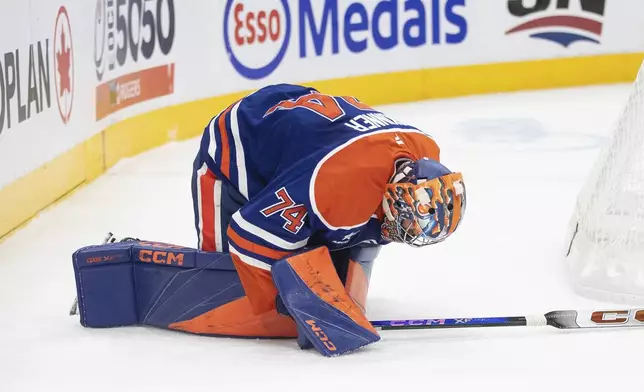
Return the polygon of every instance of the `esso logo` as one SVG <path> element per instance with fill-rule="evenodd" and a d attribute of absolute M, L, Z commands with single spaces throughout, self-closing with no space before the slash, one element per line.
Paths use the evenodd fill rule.
<path fill-rule="evenodd" d="M 224 37 L 226 50 L 233 66 L 239 74 L 250 79 L 261 79 L 272 73 L 281 62 L 287 50 L 289 44 L 291 24 L 290 12 L 287 0 L 246 1 L 242 0 L 227 0 L 224 16 Z"/>

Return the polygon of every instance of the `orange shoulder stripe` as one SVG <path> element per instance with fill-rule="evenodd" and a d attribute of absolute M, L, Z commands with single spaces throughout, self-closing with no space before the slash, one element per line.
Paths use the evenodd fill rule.
<path fill-rule="evenodd" d="M 222 173 L 227 177 L 225 178 L 230 178 L 230 149 L 227 130 L 226 129 L 226 117 L 230 112 L 233 107 L 240 101 L 238 100 L 232 104 L 221 113 L 218 120 L 218 129 L 220 134 L 221 142 L 221 169 Z"/>

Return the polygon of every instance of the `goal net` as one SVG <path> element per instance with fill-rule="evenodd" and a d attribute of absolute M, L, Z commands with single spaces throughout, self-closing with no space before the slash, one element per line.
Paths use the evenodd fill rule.
<path fill-rule="evenodd" d="M 644 67 L 643 63 L 626 107 L 621 116 L 610 140 L 601 153 L 585 185 L 578 196 L 576 209 L 570 224 L 566 259 L 576 291 L 587 297 L 615 302 L 644 304 Z"/>

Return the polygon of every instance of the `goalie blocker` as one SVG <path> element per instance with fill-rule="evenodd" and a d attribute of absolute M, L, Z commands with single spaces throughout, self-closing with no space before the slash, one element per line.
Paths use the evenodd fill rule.
<path fill-rule="evenodd" d="M 297 338 L 301 348 L 311 345 L 326 356 L 340 355 L 379 340 L 379 335 L 364 316 L 364 306 L 372 263 L 378 251 L 378 247 L 354 248 L 331 252 L 324 246 L 291 256 L 274 264 L 272 271 L 273 280 L 278 290 L 277 308 L 260 314 L 254 314 L 229 254 L 209 252 L 162 243 L 142 241 L 131 241 L 85 247 L 74 252 L 73 259 L 81 324 L 86 327 L 101 328 L 137 325 L 146 325 L 198 334 L 238 337 L 277 338 Z"/>

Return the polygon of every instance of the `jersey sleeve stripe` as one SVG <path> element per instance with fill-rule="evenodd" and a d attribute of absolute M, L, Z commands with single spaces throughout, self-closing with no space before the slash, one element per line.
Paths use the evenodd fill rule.
<path fill-rule="evenodd" d="M 279 251 L 266 247 L 243 238 L 234 230 L 230 225 L 227 231 L 228 238 L 234 242 L 237 246 L 249 252 L 263 256 L 272 259 L 279 260 L 284 258 L 292 253 L 292 252 Z"/>
<path fill-rule="evenodd" d="M 224 229 L 221 222 L 222 212 L 221 206 L 222 188 L 222 180 L 216 180 L 214 186 L 214 206 L 215 212 L 214 216 L 215 240 L 216 249 L 221 252 L 224 250 L 222 233 Z"/>
<path fill-rule="evenodd" d="M 266 264 L 271 265 L 277 261 L 277 260 L 260 255 L 261 254 L 254 253 L 240 246 L 233 240 L 229 238 L 227 243 L 228 247 L 232 246 L 236 249 L 237 253 L 250 257 L 256 260 Z"/>
<path fill-rule="evenodd" d="M 220 134 L 221 144 L 221 157 L 220 166 L 222 172 L 226 178 L 230 178 L 230 151 L 229 147 L 228 134 L 226 128 L 226 118 L 232 107 L 228 107 L 219 115 L 218 122 L 218 129 Z"/>
<path fill-rule="evenodd" d="M 200 215 L 199 219 L 200 229 L 199 248 L 208 251 L 217 251 L 214 249 L 215 241 L 214 236 L 216 228 L 213 217 L 217 212 L 214 207 L 214 187 L 216 179 L 204 164 L 199 170 L 197 181 L 199 211 Z"/>
<path fill-rule="evenodd" d="M 273 244 L 267 241 L 263 238 L 255 235 L 243 229 L 232 219 L 231 219 L 227 227 L 226 232 L 226 236 L 231 228 L 238 236 L 252 244 L 256 244 L 265 249 L 274 250 L 272 251 L 287 253 L 291 253 L 296 250 L 287 250 L 280 248 Z M 247 253 L 252 256 L 253 255 L 263 260 L 265 256 L 262 256 L 256 253 L 252 253 L 251 251 L 246 249 L 242 246 L 236 245 L 237 249 Z M 276 257 L 271 258 L 266 258 L 266 261 L 272 262 Z M 229 236 L 228 239 L 230 241 L 232 240 Z"/>
<path fill-rule="evenodd" d="M 233 107 L 230 114 L 230 127 L 235 147 L 236 165 L 238 181 L 238 189 L 243 196 L 247 199 L 249 199 L 248 192 L 248 186 L 245 157 L 244 150 L 240 134 L 239 124 L 237 114 L 241 101 L 238 101 Z"/>
<path fill-rule="evenodd" d="M 238 251 L 236 248 L 229 244 L 229 248 L 230 252 L 238 256 L 241 261 L 249 265 L 263 270 L 270 271 L 271 269 L 271 264 L 264 262 L 252 257 L 246 255 Z"/>
<path fill-rule="evenodd" d="M 217 149 L 217 143 L 216 139 L 215 130 L 216 121 L 217 117 L 214 117 L 210 122 L 208 128 L 209 138 L 208 155 L 212 158 L 213 162 L 215 160 L 215 156 Z"/>
<path fill-rule="evenodd" d="M 307 237 L 300 241 L 295 242 L 291 242 L 277 236 L 259 227 L 254 225 L 246 220 L 238 210 L 232 217 L 232 220 L 243 230 L 262 239 L 268 243 L 285 250 L 295 250 L 300 249 L 308 243 L 309 238 Z"/>
<path fill-rule="evenodd" d="M 203 217 L 204 217 L 203 205 L 203 201 L 202 178 L 205 174 L 207 169 L 205 162 L 197 172 L 197 178 L 195 182 L 196 183 L 197 191 L 196 195 L 197 195 L 198 222 L 198 249 L 202 249 L 202 247 L 204 240 L 204 235 L 203 231 L 204 223 Z"/>

